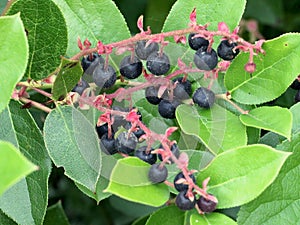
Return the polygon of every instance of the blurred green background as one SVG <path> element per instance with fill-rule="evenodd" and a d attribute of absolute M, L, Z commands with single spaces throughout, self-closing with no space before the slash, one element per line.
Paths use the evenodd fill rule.
<path fill-rule="evenodd" d="M 62 169 L 54 168 L 50 178 L 49 193 L 49 205 L 55 204 L 57 201 L 61 201 L 71 225 L 125 225 L 130 224 L 137 218 L 145 216 L 152 212 L 155 209 L 124 201 L 116 197 L 111 197 L 101 202 L 98 206 L 95 201 L 86 196 L 79 191 L 72 181 L 65 177 Z M 281 0 L 249 0 L 243 17 L 242 30 L 242 36 L 246 39 L 255 40 L 246 29 L 256 24 L 258 29 L 256 31 L 258 36 L 262 36 L 266 39 L 270 39 L 287 32 L 300 32 L 300 0 L 291 0 L 287 1 Z M 140 15 L 144 15 L 144 26 L 151 26 L 153 34 L 159 32 L 167 15 L 175 0 L 115 0 L 115 2 L 124 16 L 128 24 L 130 31 L 134 34 L 138 32 L 136 25 L 136 20 Z M 294 90 L 287 90 L 289 91 L 278 99 L 277 104 L 288 107 L 293 103 Z M 225 213 L 234 218 L 236 215 L 236 210 L 227 210 Z M 7 0 L 0 0 L 0 12 L 2 12 L 6 4 Z M 36 112 L 32 111 L 37 119 Z M 42 118 L 44 115 L 38 114 Z"/>

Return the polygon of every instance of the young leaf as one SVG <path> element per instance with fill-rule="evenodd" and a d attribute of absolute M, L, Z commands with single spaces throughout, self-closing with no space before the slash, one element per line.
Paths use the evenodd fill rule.
<path fill-rule="evenodd" d="M 124 18 L 120 12 L 117 8 L 114 2 L 110 0 L 92 1 L 85 1 L 83 5 L 80 0 L 67 0 L 63 1 L 59 0 L 53 0 L 59 7 L 63 13 L 66 21 L 69 36 L 68 41 L 68 45 L 67 54 L 72 56 L 79 52 L 79 49 L 77 45 L 77 39 L 79 36 L 83 42 L 86 39 L 88 39 L 94 47 L 99 39 L 105 44 L 119 41 L 130 37 L 130 33 L 127 26 Z"/>
<path fill-rule="evenodd" d="M 293 136 L 291 141 L 286 141 L 282 144 L 276 147 L 277 149 L 293 153 L 286 161 L 282 167 L 275 181 L 257 198 L 253 201 L 241 207 L 241 209 L 238 215 L 238 224 L 243 225 L 262 224 L 266 225 L 281 224 L 298 224 L 300 217 L 298 211 L 300 196 L 300 192 L 298 191 L 300 188 L 300 169 L 299 165 L 300 149 L 300 134 L 298 133 L 297 135 Z"/>
<path fill-rule="evenodd" d="M 182 211 L 176 206 L 169 206 L 158 210 L 151 215 L 147 221 L 146 225 L 155 225 L 160 224 L 169 225 L 173 225 L 178 224 L 183 225 L 185 224 L 185 220 L 186 212 Z"/>
<path fill-rule="evenodd" d="M 205 109 L 201 109 L 198 107 L 192 107 L 184 104 L 178 107 L 176 111 L 176 117 L 179 124 L 184 133 L 197 136 L 203 143 L 212 153 L 217 154 L 236 147 L 246 145 L 247 141 L 246 130 L 245 126 L 239 121 L 238 117 L 234 115 L 225 109 L 215 104 L 210 110 Z"/>
<path fill-rule="evenodd" d="M 0 65 L 0 78 L 2 82 L 0 82 L 0 114 L 8 104 L 11 97 L 13 91 L 17 83 L 22 77 L 25 72 L 26 67 L 28 58 L 28 44 L 26 38 L 25 30 L 19 14 L 11 16 L 6 16 L 0 17 L 0 33 L 4 35 L 0 35 L 0 43 L 2 43 L 0 46 L 0 62 L 2 62 Z M 8 42 L 7 37 L 10 37 Z"/>
<path fill-rule="evenodd" d="M 67 47 L 67 39 L 68 37 L 66 24 L 62 14 L 58 7 L 50 0 L 37 0 L 33 1 L 21 0 L 17 0 L 10 8 L 8 14 L 11 15 L 19 12 L 27 32 L 27 36 L 29 45 L 29 61 L 26 72 L 26 77 L 38 80 L 47 77 L 52 72 L 53 72 L 60 62 L 60 56 L 64 55 Z"/>
<path fill-rule="evenodd" d="M 50 156 L 57 167 L 64 167 L 65 173 L 66 175 L 76 182 L 88 188 L 90 191 L 95 192 L 101 169 L 101 152 L 99 146 L 98 138 L 93 125 L 79 111 L 72 107 L 68 106 L 58 107 L 47 116 L 44 127 L 45 143 Z"/>
<path fill-rule="evenodd" d="M 248 114 L 244 114 L 240 115 L 240 118 L 241 122 L 247 126 L 259 128 L 267 130 L 272 131 L 279 134 L 284 136 L 289 139 L 291 134 L 292 122 L 292 116 L 291 112 L 287 109 L 276 106 L 271 107 L 265 106 L 257 108 L 251 110 Z"/>
<path fill-rule="evenodd" d="M 260 55 L 254 57 L 254 62 L 256 65 L 256 71 L 251 75 L 244 70 L 244 65 L 248 62 L 249 54 L 240 54 L 232 63 L 225 75 L 225 86 L 231 94 L 232 98 L 238 102 L 245 104 L 259 104 L 270 101 L 278 97 L 287 90 L 290 84 L 294 81 L 296 76 L 300 73 L 300 69 L 298 65 L 300 58 L 300 34 L 294 33 L 288 33 L 274 39 L 266 41 L 262 46 L 266 53 L 265 55 L 260 54 Z"/>
<path fill-rule="evenodd" d="M 164 184 L 151 184 L 148 180 L 148 173 L 150 165 L 135 157 L 128 157 L 118 160 L 118 161 L 111 174 L 110 181 L 109 185 L 105 191 L 116 195 L 127 200 L 135 202 L 152 206 L 160 206 L 164 204 L 169 198 L 169 192 L 168 187 Z"/>
<path fill-rule="evenodd" d="M 18 148 L 23 155 L 33 163 L 39 167 L 39 170 L 32 173 L 14 185 L 3 194 L 0 198 L 0 209 L 17 223 L 21 225 L 38 225 L 42 224 L 46 211 L 48 200 L 48 180 L 51 170 L 51 161 L 44 145 L 43 137 L 31 115 L 26 109 L 20 109 L 21 104 L 12 100 L 9 105 L 0 115 L 1 126 L 0 127 L 0 139 L 11 142 L 14 146 Z"/>
<path fill-rule="evenodd" d="M 222 224 L 231 225 L 237 225 L 237 223 L 233 220 L 225 215 L 220 213 L 214 213 L 216 212 L 208 214 L 202 215 L 201 215 L 194 213 L 190 216 L 190 225 L 218 225 Z"/>
<path fill-rule="evenodd" d="M 276 177 L 280 169 L 284 162 L 291 153 L 288 153 L 277 151 L 270 147 L 265 145 L 256 144 L 238 148 L 227 151 L 217 156 L 204 170 L 200 172 L 197 178 L 197 183 L 200 185 L 205 178 L 210 177 L 208 192 L 209 192 L 215 195 L 219 201 L 217 208 L 228 208 L 244 204 L 254 199 L 266 189 L 266 187 L 270 185 Z"/>
<path fill-rule="evenodd" d="M 52 92 L 52 97 L 54 100 L 58 100 L 61 96 L 65 97 L 67 93 L 71 91 L 78 82 L 80 78 L 82 75 L 82 69 L 80 64 L 78 60 L 70 60 L 66 58 L 62 58 L 60 68 L 60 70 L 57 76 L 53 85 Z"/>
<path fill-rule="evenodd" d="M 67 225 L 71 224 L 69 223 L 62 206 L 60 201 L 57 203 L 49 207 L 47 210 L 45 218 L 43 225 Z"/>
<path fill-rule="evenodd" d="M 22 178 L 26 176 L 35 170 L 39 169 L 33 164 L 26 159 L 12 144 L 8 142 L 0 141 L 0 175 L 1 179 L 0 186 L 0 196 L 1 196 L 3 192 L 16 183 Z"/>

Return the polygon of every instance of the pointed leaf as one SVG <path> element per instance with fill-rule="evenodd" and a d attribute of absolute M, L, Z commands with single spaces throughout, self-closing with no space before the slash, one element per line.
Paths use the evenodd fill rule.
<path fill-rule="evenodd" d="M 210 177 L 209 187 L 208 191 L 216 196 L 219 201 L 217 208 L 227 208 L 242 205 L 254 199 L 266 189 L 273 181 L 276 177 L 280 169 L 284 162 L 291 153 L 288 153 L 277 151 L 270 147 L 269 146 L 257 144 L 238 148 L 224 152 L 213 159 L 209 166 L 199 173 L 197 179 L 197 183 L 200 185 L 205 178 Z"/>
<path fill-rule="evenodd" d="M 8 142 L 0 141 L 0 175 L 1 179 L 0 188 L 0 196 L 1 196 L 3 192 L 16 183 L 22 178 L 26 176 L 32 172 L 38 169 L 35 165 L 28 161 L 14 146 Z"/>
<path fill-rule="evenodd" d="M 61 202 L 59 202 L 49 207 L 47 210 L 45 218 L 43 225 L 70 225 L 63 209 Z"/>
<path fill-rule="evenodd" d="M 191 215 L 190 220 L 190 225 L 218 225 L 222 224 L 227 225 L 237 225 L 237 223 L 229 217 L 226 216 L 226 215 L 219 213 L 214 213 L 216 212 L 208 214 L 202 215 L 200 215 L 195 213 Z"/>
<path fill-rule="evenodd" d="M 147 221 L 146 225 L 155 225 L 160 224 L 169 225 L 173 225 L 177 224 L 184 225 L 185 223 L 185 218 L 186 214 L 185 212 L 180 210 L 177 206 L 169 206 L 158 210 L 151 215 Z"/>
<path fill-rule="evenodd" d="M 294 81 L 296 76 L 300 73 L 300 69 L 298 65 L 300 58 L 300 34 L 294 33 L 288 33 L 274 39 L 266 41 L 262 46 L 266 53 L 265 55 L 254 56 L 254 61 L 256 65 L 256 71 L 251 75 L 244 70 L 244 65 L 248 62 L 249 54 L 240 54 L 232 63 L 225 75 L 225 85 L 234 100 L 244 104 L 259 104 L 270 101 L 278 97 L 287 90 L 290 84 Z"/>
<path fill-rule="evenodd" d="M 267 130 L 272 131 L 281 135 L 284 136 L 289 139 L 291 134 L 292 122 L 292 116 L 291 112 L 287 109 L 276 106 L 272 107 L 264 106 L 265 107 L 261 107 L 251 110 L 248 114 L 244 114 L 240 115 L 240 118 L 243 124 L 247 126 L 254 127 Z"/>
<path fill-rule="evenodd" d="M 27 42 L 23 24 L 20 17 L 20 13 L 12 16 L 6 16 L 0 17 L 0 33 L 4 35 L 0 35 L 0 43 L 2 43 L 0 47 L 0 63 L 0 72 L 1 70 L 0 77 L 1 80 L 0 85 L 0 113 L 8 104 L 11 97 L 13 91 L 17 83 L 22 77 L 25 72 L 26 67 L 28 58 L 28 44 Z M 7 38 L 7 37 L 9 37 L 9 42 Z"/>

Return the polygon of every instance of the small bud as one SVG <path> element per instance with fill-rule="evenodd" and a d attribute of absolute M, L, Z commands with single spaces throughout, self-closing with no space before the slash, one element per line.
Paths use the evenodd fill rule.
<path fill-rule="evenodd" d="M 251 62 L 247 63 L 244 67 L 245 71 L 252 74 L 254 71 L 255 73 L 256 68 L 256 64 L 254 63 L 249 63 Z"/>
<path fill-rule="evenodd" d="M 196 24 L 197 23 L 196 20 L 196 8 L 194 8 L 190 15 L 190 20 L 191 24 Z"/>

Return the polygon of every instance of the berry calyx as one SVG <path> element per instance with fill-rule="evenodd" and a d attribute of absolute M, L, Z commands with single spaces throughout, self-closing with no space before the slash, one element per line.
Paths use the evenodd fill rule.
<path fill-rule="evenodd" d="M 86 88 L 91 87 L 89 85 L 85 80 L 81 79 L 72 90 L 74 92 L 76 92 L 80 95 L 82 95 L 83 92 Z"/>
<path fill-rule="evenodd" d="M 98 87 L 103 88 L 109 88 L 113 86 L 115 84 L 116 80 L 116 73 L 113 67 L 109 65 L 108 65 L 107 69 L 105 69 L 103 64 L 98 64 L 93 73 L 93 80 Z"/>
<path fill-rule="evenodd" d="M 180 209 L 186 211 L 186 210 L 190 210 L 194 208 L 196 204 L 196 200 L 194 195 L 194 199 L 192 202 L 186 195 L 186 191 L 181 191 L 176 197 L 175 202 L 176 206 Z"/>
<path fill-rule="evenodd" d="M 187 183 L 178 183 L 176 182 L 180 179 L 185 179 L 185 178 L 182 172 L 181 172 L 179 173 L 175 176 L 173 183 L 174 183 L 174 185 L 175 189 L 180 192 L 181 191 L 187 191 L 189 186 Z M 192 174 L 189 175 L 189 177 L 193 180 L 194 184 L 196 181 L 195 176 Z"/>
<path fill-rule="evenodd" d="M 147 146 L 143 146 L 141 147 L 135 151 L 135 156 L 144 161 L 152 165 L 153 164 L 157 161 L 157 156 L 156 154 L 152 154 L 153 149 L 149 149 L 151 150 L 148 152 L 147 151 Z"/>
<path fill-rule="evenodd" d="M 162 99 L 164 100 L 161 100 L 158 106 L 158 110 L 160 115 L 165 118 L 170 119 L 174 119 L 175 117 L 175 113 L 176 109 L 180 104 L 180 102 L 176 100 L 170 101 L 166 99 Z"/>
<path fill-rule="evenodd" d="M 207 199 L 202 196 L 197 200 L 197 204 L 200 210 L 205 213 L 209 213 L 214 211 L 216 209 L 217 203 L 213 201 Z"/>
<path fill-rule="evenodd" d="M 188 37 L 188 41 L 189 45 L 193 50 L 197 50 L 203 46 L 207 46 L 209 45 L 209 41 L 202 37 L 198 37 L 194 38 L 194 35 L 195 37 L 196 33 L 190 33 Z"/>
<path fill-rule="evenodd" d="M 159 48 L 158 43 L 155 42 L 151 43 L 146 47 L 146 43 L 147 43 L 144 39 L 143 41 L 139 41 L 136 43 L 135 52 L 138 58 L 144 60 L 146 60 L 151 53 L 156 52 L 160 49 Z"/>
<path fill-rule="evenodd" d="M 217 52 L 218 56 L 224 60 L 230 61 L 231 60 L 235 58 L 239 53 L 239 49 L 234 49 L 237 45 L 237 43 L 229 43 L 229 41 L 227 40 L 222 40 L 217 49 Z"/>
<path fill-rule="evenodd" d="M 136 147 L 138 141 L 136 136 L 132 133 L 125 132 L 121 132 L 117 138 L 116 141 L 116 146 L 118 151 L 125 154 L 128 154 L 134 151 Z"/>
<path fill-rule="evenodd" d="M 168 174 L 168 172 L 167 168 L 159 163 L 154 163 L 150 168 L 149 173 L 148 171 L 148 176 L 149 180 L 153 183 L 160 183 L 164 182 L 167 178 Z"/>
<path fill-rule="evenodd" d="M 108 138 L 108 134 L 105 134 L 101 137 L 100 142 L 100 149 L 107 154 L 110 155 L 117 153 L 116 144 L 115 146 L 115 141 L 114 137 Z"/>
<path fill-rule="evenodd" d="M 180 153 L 180 151 L 178 146 L 175 142 L 171 147 L 171 149 L 170 149 L 173 155 L 177 158 L 179 157 Z M 161 162 L 163 160 L 161 155 L 159 154 L 158 153 L 158 157 Z M 160 145 L 160 148 L 164 149 L 162 145 Z M 171 159 L 169 160 L 172 162 L 173 162 Z"/>
<path fill-rule="evenodd" d="M 183 77 L 181 77 L 173 80 L 174 84 L 176 81 L 178 82 L 176 86 L 173 91 L 173 96 L 180 100 L 189 99 L 192 92 L 191 82 L 189 80 L 185 80 L 183 83 Z"/>
<path fill-rule="evenodd" d="M 192 97 L 194 103 L 198 105 L 203 108 L 211 108 L 213 105 L 215 100 L 215 96 L 214 92 L 206 88 L 202 87 L 199 87 L 194 93 Z"/>
<path fill-rule="evenodd" d="M 129 79 L 134 79 L 140 76 L 141 75 L 143 66 L 141 61 L 136 57 L 135 56 L 132 60 L 130 55 L 126 56 L 125 56 L 120 63 L 120 71 L 121 75 Z"/>
<path fill-rule="evenodd" d="M 158 97 L 158 93 L 159 87 L 151 86 L 150 86 L 145 89 L 145 96 L 147 101 L 152 104 L 155 105 L 159 104 L 161 100 L 162 99 Z"/>
<path fill-rule="evenodd" d="M 132 132 L 138 139 L 143 135 L 145 134 L 144 130 L 143 130 L 138 126 L 137 125 L 138 130 L 137 130 L 133 132 Z M 130 122 L 129 122 L 125 124 L 124 128 L 128 130 L 130 129 L 132 125 L 131 124 Z"/>
<path fill-rule="evenodd" d="M 146 66 L 147 68 L 152 74 L 157 75 L 163 75 L 167 73 L 169 71 L 170 67 L 170 62 L 169 58 L 165 53 L 153 52 L 152 55 L 151 53 L 147 59 Z"/>
<path fill-rule="evenodd" d="M 201 48 L 197 50 L 194 56 L 194 62 L 197 68 L 201 70 L 209 71 L 213 69 L 217 66 L 218 60 L 217 54 L 215 50 L 213 49 L 212 48 L 209 52 L 207 49 L 207 46 L 202 46 Z"/>

